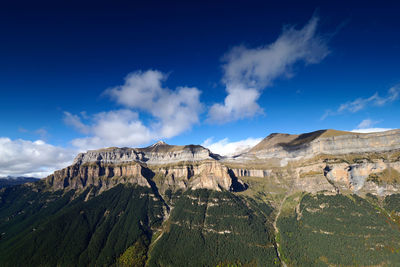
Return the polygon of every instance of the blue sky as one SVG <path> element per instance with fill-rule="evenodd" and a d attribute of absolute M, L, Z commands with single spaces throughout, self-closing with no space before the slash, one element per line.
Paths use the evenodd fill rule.
<path fill-rule="evenodd" d="M 398 10 L 400 6 L 395 3 L 378 4 L 336 1 L 332 3 L 289 1 L 189 1 L 175 2 L 157 1 L 79 2 L 70 1 L 34 2 L 2 4 L 0 11 L 0 85 L 1 94 L 0 117 L 0 175 L 31 175 L 42 176 L 69 163 L 77 151 L 108 146 L 146 146 L 160 139 L 172 144 L 203 144 L 220 153 L 233 153 L 237 149 L 252 145 L 272 132 L 300 133 L 329 128 L 344 130 L 379 128 L 390 129 L 398 127 L 400 88 L 400 43 Z"/>

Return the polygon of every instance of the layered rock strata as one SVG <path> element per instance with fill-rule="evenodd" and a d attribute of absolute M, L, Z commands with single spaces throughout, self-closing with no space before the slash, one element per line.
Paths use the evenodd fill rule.
<path fill-rule="evenodd" d="M 78 155 L 72 165 L 56 172 L 45 179 L 46 183 L 52 190 L 67 189 L 81 190 L 93 185 L 106 190 L 120 183 L 132 183 L 147 187 L 155 187 L 162 193 L 169 189 L 174 191 L 180 190 L 205 188 L 215 190 L 242 190 L 247 187 L 240 179 L 248 176 L 266 181 L 270 184 L 281 186 L 285 191 L 291 188 L 295 190 L 313 192 L 324 190 L 339 192 L 345 190 L 356 192 L 368 192 L 378 194 L 389 194 L 400 191 L 400 129 L 380 133 L 362 134 L 329 130 L 323 130 L 301 135 L 273 134 L 266 138 L 246 153 L 232 158 L 223 158 L 199 145 L 173 146 L 160 142 L 145 148 L 109 148 L 89 151 Z"/>
<path fill-rule="evenodd" d="M 146 187 L 151 187 L 147 177 L 148 169 L 135 161 L 130 163 L 117 165 L 101 163 L 81 164 L 74 164 L 58 171 L 46 178 L 46 183 L 54 190 L 65 190 L 63 189 L 72 190 L 79 190 L 84 189 L 90 186 L 95 186 L 101 188 L 102 191 L 109 189 L 120 183 L 131 183 Z"/>
<path fill-rule="evenodd" d="M 164 164 L 175 163 L 183 161 L 198 161 L 217 158 L 218 156 L 213 154 L 207 149 L 198 145 L 176 146 L 169 145 L 160 141 L 153 145 L 145 148 L 108 148 L 96 150 L 90 150 L 85 153 L 81 153 L 74 159 L 74 164 L 80 164 L 97 162 L 117 164 L 135 161 L 150 164 Z"/>
<path fill-rule="evenodd" d="M 56 172 L 45 179 L 47 185 L 53 190 L 81 190 L 91 186 L 95 186 L 100 188 L 100 192 L 108 189 L 120 183 L 131 183 L 146 187 L 155 187 L 163 192 L 169 189 L 175 190 L 184 189 L 182 190 L 204 188 L 221 191 L 222 190 L 232 190 L 236 185 L 243 186 L 235 177 L 231 177 L 227 168 L 217 161 L 218 155 L 212 154 L 209 150 L 202 147 L 193 145 L 183 146 L 172 146 L 168 145 L 163 142 L 159 142 L 149 147 L 143 148 L 109 148 L 89 151 L 86 153 L 80 153 L 75 159 L 72 165 Z"/>
<path fill-rule="evenodd" d="M 244 159 L 243 160 L 256 158 L 263 159 L 274 158 L 283 159 L 287 158 L 291 159 L 303 157 L 312 157 L 319 154 L 340 155 L 354 153 L 383 152 L 400 149 L 400 130 L 396 130 L 374 133 L 358 133 L 329 130 L 322 130 L 314 132 L 299 135 L 279 134 L 272 134 L 267 137 L 245 154 L 238 156 L 236 160 Z"/>

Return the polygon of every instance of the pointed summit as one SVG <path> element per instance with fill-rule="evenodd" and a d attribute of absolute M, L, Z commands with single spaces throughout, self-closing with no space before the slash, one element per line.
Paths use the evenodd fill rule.
<path fill-rule="evenodd" d="M 150 146 L 150 147 L 154 147 L 162 145 L 166 145 L 168 144 L 163 141 L 161 140 L 157 142 Z"/>
<path fill-rule="evenodd" d="M 170 145 L 161 140 L 147 147 L 143 148 L 139 148 L 139 150 L 147 152 L 168 152 L 172 150 L 181 149 L 184 147 L 182 146 L 180 146 Z"/>

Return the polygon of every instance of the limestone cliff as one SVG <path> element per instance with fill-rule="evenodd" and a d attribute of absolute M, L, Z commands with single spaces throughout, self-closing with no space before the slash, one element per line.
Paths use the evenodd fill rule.
<path fill-rule="evenodd" d="M 158 176 L 155 180 L 162 192 L 168 189 L 176 190 L 177 189 L 198 189 L 202 188 L 213 189 L 218 191 L 223 190 L 234 190 L 234 187 L 239 184 L 234 178 L 230 176 L 228 168 L 215 160 L 206 160 L 194 164 L 185 162 L 178 165 L 164 165 L 151 167 Z"/>
<path fill-rule="evenodd" d="M 229 166 L 236 176 L 241 178 L 248 177 L 263 178 L 274 182 L 269 184 L 281 185 L 281 190 L 293 190 L 313 192 L 324 190 L 340 192 L 347 191 L 355 193 L 390 194 L 400 191 L 400 130 L 395 130 L 377 133 L 364 134 L 331 130 L 322 130 L 300 135 L 278 134 L 271 134 L 246 153 L 232 158 L 224 158 L 222 161 Z"/>
<path fill-rule="evenodd" d="M 245 154 L 239 156 L 237 160 L 243 159 L 243 160 L 256 158 L 263 159 L 273 158 L 286 159 L 284 158 L 292 159 L 302 157 L 312 157 L 319 154 L 340 155 L 352 153 L 382 152 L 400 149 L 400 130 L 396 130 L 374 133 L 359 133 L 330 130 L 322 130 L 299 135 L 281 134 L 272 134 L 267 137 Z"/>
<path fill-rule="evenodd" d="M 146 176 L 147 172 L 147 168 L 136 162 L 134 162 L 123 164 L 109 164 L 98 162 L 99 163 L 74 164 L 63 169 L 57 171 L 53 174 L 47 177 L 45 180 L 48 186 L 53 190 L 65 189 L 69 190 L 73 189 L 77 190 L 84 189 L 92 185 L 99 187 L 101 191 L 107 190 L 120 183 L 131 183 L 146 187 L 150 187 L 150 184 Z"/>
<path fill-rule="evenodd" d="M 47 185 L 53 190 L 69 190 L 73 189 L 77 190 L 81 190 L 93 185 L 99 188 L 101 192 L 110 188 L 120 183 L 131 183 L 147 187 L 155 187 L 165 193 L 166 189 L 178 190 L 195 189 L 204 188 L 216 190 L 232 190 L 238 186 L 244 186 L 234 177 L 230 176 L 227 168 L 217 161 L 218 155 L 212 154 L 209 150 L 202 147 L 193 145 L 185 146 L 174 146 L 168 145 L 163 142 L 159 142 L 151 146 L 144 148 L 109 148 L 90 151 L 78 155 L 75 159 L 73 165 L 67 167 L 54 173 L 45 179 Z"/>
<path fill-rule="evenodd" d="M 81 190 L 93 185 L 104 191 L 120 183 L 131 183 L 154 188 L 161 192 L 203 188 L 215 190 L 224 190 L 241 191 L 256 184 L 264 183 L 263 191 L 283 191 L 292 190 L 314 192 L 325 190 L 336 192 L 346 191 L 358 193 L 389 194 L 400 191 L 400 129 L 378 133 L 362 134 L 330 130 L 323 130 L 300 135 L 271 134 L 246 153 L 232 158 L 224 158 L 199 145 L 173 146 L 160 142 L 146 148 L 109 148 L 94 150 L 79 154 L 72 165 L 56 172 L 45 179 L 50 190 L 71 189 Z"/>
<path fill-rule="evenodd" d="M 135 161 L 150 164 L 163 164 L 174 163 L 184 161 L 196 161 L 217 158 L 218 155 L 213 154 L 207 149 L 198 145 L 177 146 L 169 145 L 161 141 L 148 147 L 142 148 L 118 148 L 114 147 L 96 150 L 90 150 L 85 153 L 81 153 L 74 159 L 74 164 L 80 164 L 97 162 L 117 164 Z"/>

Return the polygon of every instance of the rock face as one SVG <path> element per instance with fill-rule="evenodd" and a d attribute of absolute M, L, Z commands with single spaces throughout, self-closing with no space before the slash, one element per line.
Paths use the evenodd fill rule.
<path fill-rule="evenodd" d="M 58 171 L 46 178 L 47 185 L 53 190 L 72 190 L 70 189 L 81 190 L 91 186 L 95 186 L 100 188 L 100 192 L 111 188 L 120 183 L 131 183 L 146 187 L 156 187 L 164 193 L 168 188 L 174 190 L 185 189 L 195 189 L 204 188 L 216 190 L 233 190 L 234 186 L 245 186 L 240 181 L 229 175 L 228 168 L 222 165 L 217 160 L 220 156 L 212 154 L 209 150 L 202 147 L 194 145 L 182 146 L 174 146 L 168 145 L 163 142 L 159 142 L 151 146 L 144 148 L 111 148 L 89 151 L 86 153 L 80 153 L 75 159 L 73 165 Z"/>
<path fill-rule="evenodd" d="M 314 132 L 299 135 L 279 134 L 271 134 L 263 140 L 248 152 L 238 157 L 243 159 L 256 157 L 262 159 L 271 158 L 290 159 L 302 157 L 312 157 L 319 154 L 340 155 L 352 153 L 382 152 L 400 149 L 400 130 L 394 130 L 383 132 L 366 134 L 331 130 L 322 130 Z"/>
<path fill-rule="evenodd" d="M 400 129 L 378 133 L 362 134 L 330 130 L 322 130 L 301 135 L 271 134 L 246 153 L 232 158 L 223 158 L 198 145 L 172 146 L 162 142 L 143 148 L 109 148 L 89 151 L 78 155 L 71 166 L 58 171 L 46 178 L 46 183 L 52 190 L 69 189 L 81 190 L 93 185 L 104 191 L 120 183 L 131 183 L 154 188 L 161 192 L 205 188 L 215 190 L 244 190 L 246 178 L 257 178 L 249 182 L 264 181 L 279 190 L 293 190 L 313 192 L 324 190 L 336 192 L 346 191 L 380 194 L 389 194 L 400 191 Z"/>
<path fill-rule="evenodd" d="M 222 161 L 229 166 L 237 177 L 255 177 L 267 179 L 275 178 L 286 182 L 286 189 L 313 192 L 322 190 L 347 191 L 355 193 L 391 194 L 400 191 L 400 130 L 393 130 L 384 132 L 364 134 L 331 130 L 321 130 L 315 132 L 298 135 L 282 134 L 271 134 L 246 153 L 232 158 L 224 158 Z"/>
<path fill-rule="evenodd" d="M 117 164 L 135 161 L 150 164 L 166 164 L 184 161 L 197 161 L 215 158 L 219 156 L 213 154 L 207 149 L 198 145 L 176 146 L 169 145 L 163 142 L 158 142 L 153 145 L 145 148 L 109 148 L 97 150 L 91 150 L 85 153 L 81 153 L 74 159 L 74 164 L 80 164 L 97 162 Z"/>
<path fill-rule="evenodd" d="M 101 191 L 107 190 L 120 183 L 131 183 L 146 187 L 150 187 L 150 183 L 148 181 L 148 177 L 145 177 L 147 173 L 147 169 L 138 163 L 132 161 L 131 163 L 118 165 L 100 163 L 82 164 L 74 164 L 66 168 L 57 171 L 46 178 L 46 183 L 54 190 L 67 189 L 69 190 L 73 189 L 77 190 L 84 189 L 92 185 L 99 187 Z"/>
<path fill-rule="evenodd" d="M 270 175 L 271 174 L 271 170 L 254 169 L 246 168 L 232 168 L 231 170 L 236 177 L 247 177 L 245 176 L 254 177 L 266 177 Z"/>
<path fill-rule="evenodd" d="M 324 172 L 325 177 L 339 188 L 343 189 L 347 188 L 355 192 L 365 189 L 364 190 L 374 193 L 375 192 L 379 194 L 389 194 L 399 192 L 400 190 L 399 184 L 400 180 L 400 162 L 391 162 L 380 159 L 375 162 L 363 162 L 351 164 L 347 163 L 331 164 L 326 165 Z"/>
<path fill-rule="evenodd" d="M 160 187 L 162 191 L 169 189 L 201 189 L 199 188 L 213 189 L 218 191 L 225 190 L 233 190 L 234 182 L 228 172 L 228 168 L 224 166 L 215 160 L 209 160 L 193 164 L 189 163 L 185 163 L 179 166 L 163 166 L 155 168 L 155 173 L 157 173 L 161 176 Z"/>

